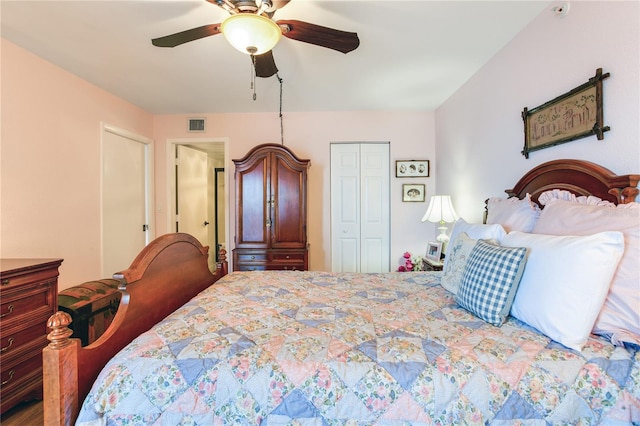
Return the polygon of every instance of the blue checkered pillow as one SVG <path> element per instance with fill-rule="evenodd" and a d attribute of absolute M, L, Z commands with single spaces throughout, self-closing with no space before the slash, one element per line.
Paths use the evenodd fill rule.
<path fill-rule="evenodd" d="M 502 247 L 480 240 L 472 250 L 464 270 L 461 284 L 455 299 L 459 305 L 485 321 L 496 326 L 502 325 L 508 315 L 516 293 L 517 288 L 523 273 L 527 255 L 527 248 L 521 247 Z"/>

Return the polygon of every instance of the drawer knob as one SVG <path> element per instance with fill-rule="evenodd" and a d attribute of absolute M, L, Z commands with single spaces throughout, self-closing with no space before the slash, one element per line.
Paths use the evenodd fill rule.
<path fill-rule="evenodd" d="M 15 373 L 15 371 L 13 370 L 11 370 L 8 375 L 9 376 L 7 380 L 1 382 L 0 385 L 1 386 L 3 386 L 7 384 L 12 380 Z"/>
<path fill-rule="evenodd" d="M 8 285 L 10 283 L 10 279 L 9 278 L 5 278 L 3 279 L 2 279 L 1 283 L 4 287 L 4 285 Z"/>
<path fill-rule="evenodd" d="M 251 258 L 253 261 L 255 259 L 255 255 L 252 255 Z"/>
<path fill-rule="evenodd" d="M 288 255 L 287 254 L 286 259 L 290 259 L 290 256 Z"/>
<path fill-rule="evenodd" d="M 6 317 L 12 313 L 14 308 L 13 305 L 9 305 L 8 307 L 8 311 L 7 312 L 0 315 L 0 318 Z"/>
<path fill-rule="evenodd" d="M 2 348 L 0 348 L 0 353 L 3 353 L 7 351 L 12 345 L 14 341 L 13 337 L 10 337 L 8 340 L 8 345 Z"/>

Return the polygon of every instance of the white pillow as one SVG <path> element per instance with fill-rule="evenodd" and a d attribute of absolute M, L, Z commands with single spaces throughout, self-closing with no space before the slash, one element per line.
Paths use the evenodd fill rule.
<path fill-rule="evenodd" d="M 610 291 L 594 327 L 593 333 L 610 336 L 612 343 L 619 345 L 623 342 L 629 342 L 640 345 L 640 204 L 635 202 L 627 204 L 605 206 L 570 203 L 566 201 L 552 200 L 543 210 L 533 232 L 557 235 L 585 235 L 605 231 L 619 231 L 623 233 L 625 242 L 625 251 L 614 276 Z"/>
<path fill-rule="evenodd" d="M 511 315 L 530 325 L 557 342 L 567 347 L 580 351 L 587 340 L 606 297 L 613 276 L 624 249 L 624 240 L 621 232 L 603 232 L 588 236 L 555 236 L 517 232 L 511 232 L 502 241 L 503 246 L 512 247 L 528 247 L 529 251 L 526 267 L 511 309 Z"/>
<path fill-rule="evenodd" d="M 441 285 L 453 294 L 457 294 L 459 288 L 463 277 L 466 264 L 470 254 L 477 242 L 477 240 L 469 238 L 470 237 L 464 232 L 457 235 L 449 244 L 450 248 L 449 261 L 443 268 L 443 274 L 441 278 Z"/>
<path fill-rule="evenodd" d="M 455 223 L 451 232 L 450 241 L 453 241 L 461 233 L 466 233 L 469 238 L 478 240 L 479 239 L 485 239 L 492 240 L 496 243 L 499 244 L 506 233 L 502 226 L 498 224 L 484 225 L 486 224 L 470 224 L 460 217 Z M 451 244 L 447 244 L 445 252 L 445 258 L 443 268 L 443 270 L 447 268 L 451 249 Z"/>
<path fill-rule="evenodd" d="M 487 220 L 487 224 L 500 224 L 506 232 L 514 231 L 531 232 L 533 229 L 540 214 L 540 207 L 530 199 L 530 194 L 526 194 L 525 198 L 521 200 L 516 197 L 504 198 L 493 197 L 488 199 L 487 206 L 488 211 Z"/>

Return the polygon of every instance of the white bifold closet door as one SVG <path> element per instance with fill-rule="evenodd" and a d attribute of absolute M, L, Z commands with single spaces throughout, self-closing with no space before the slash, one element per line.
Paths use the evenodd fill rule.
<path fill-rule="evenodd" d="M 388 272 L 390 263 L 390 188 L 389 143 L 331 143 L 331 256 L 332 272 Z"/>

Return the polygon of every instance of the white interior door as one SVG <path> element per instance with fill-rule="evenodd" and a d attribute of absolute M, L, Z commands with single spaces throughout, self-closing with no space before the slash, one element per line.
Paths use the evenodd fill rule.
<path fill-rule="evenodd" d="M 332 271 L 339 272 L 358 272 L 360 268 L 360 168 L 360 148 L 358 144 L 331 144 L 331 259 Z"/>
<path fill-rule="evenodd" d="M 331 247 L 332 271 L 341 272 L 384 272 L 389 270 L 390 221 L 389 206 L 389 144 L 331 144 Z"/>
<path fill-rule="evenodd" d="M 127 268 L 149 240 L 148 212 L 147 181 L 149 172 L 147 166 L 147 145 L 124 134 L 104 128 L 103 133 L 102 162 L 102 275 L 109 278 L 115 273 Z"/>
<path fill-rule="evenodd" d="M 177 176 L 177 227 L 176 231 L 190 234 L 199 240 L 202 245 L 207 246 L 209 241 L 208 230 L 209 223 L 208 212 L 208 169 L 207 164 L 208 156 L 205 152 L 182 145 L 177 145 Z"/>
<path fill-rule="evenodd" d="M 390 261 L 390 207 L 389 202 L 390 192 L 389 185 L 390 181 L 389 172 L 389 144 L 361 144 L 360 178 L 361 182 L 361 220 L 361 272 L 388 272 Z"/>

